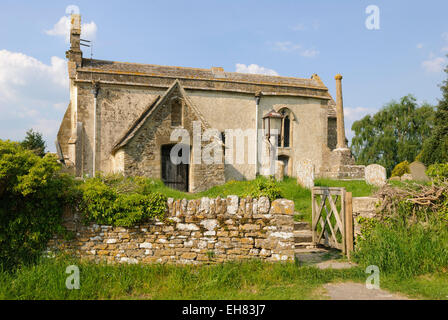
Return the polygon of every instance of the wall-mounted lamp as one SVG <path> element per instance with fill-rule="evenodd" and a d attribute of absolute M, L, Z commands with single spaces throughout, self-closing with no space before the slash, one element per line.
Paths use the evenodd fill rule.
<path fill-rule="evenodd" d="M 283 115 L 279 113 L 274 110 L 271 110 L 271 111 L 264 115 L 263 118 L 263 129 L 265 130 L 267 139 L 270 140 L 271 136 L 276 135 L 280 135 L 281 131 Z"/>

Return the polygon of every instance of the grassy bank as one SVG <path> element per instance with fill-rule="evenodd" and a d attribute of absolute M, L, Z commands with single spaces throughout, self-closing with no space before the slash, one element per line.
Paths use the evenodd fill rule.
<path fill-rule="evenodd" d="M 12 274 L 0 273 L 0 299 L 315 299 L 320 298 L 313 293 L 319 286 L 331 281 L 339 281 L 349 279 L 360 279 L 364 276 L 361 271 L 357 269 L 348 271 L 322 271 L 314 268 L 304 267 L 300 268 L 293 263 L 280 263 L 274 264 L 257 261 L 227 263 L 218 265 L 202 266 L 150 265 L 110 265 L 81 262 L 74 259 L 61 258 L 57 259 L 46 259 L 34 266 L 24 268 Z M 65 286 L 66 276 L 66 267 L 73 264 L 80 268 L 80 290 L 68 290 Z"/>
<path fill-rule="evenodd" d="M 152 185 L 152 190 L 157 191 L 169 197 L 177 199 L 195 199 L 203 197 L 226 197 L 229 195 L 236 195 L 242 197 L 247 196 L 255 186 L 257 180 L 245 181 L 230 181 L 223 185 L 213 187 L 206 191 L 195 194 L 178 191 L 167 187 L 160 180 L 153 180 Z M 295 204 L 295 211 L 302 215 L 301 219 L 311 221 L 311 190 L 299 186 L 294 178 L 285 177 L 283 181 L 277 183 L 281 191 L 282 197 L 288 199 L 293 200 Z M 375 191 L 375 187 L 369 185 L 363 181 L 359 180 L 349 181 L 326 179 L 315 179 L 315 186 L 344 187 L 348 192 L 352 192 L 354 197 L 370 196 Z M 264 179 L 261 176 L 256 179 Z"/>

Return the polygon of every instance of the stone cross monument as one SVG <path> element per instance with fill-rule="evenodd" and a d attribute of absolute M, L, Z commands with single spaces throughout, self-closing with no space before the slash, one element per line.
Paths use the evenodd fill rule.
<path fill-rule="evenodd" d="M 336 105 L 337 127 L 337 148 L 340 149 L 346 149 L 347 147 L 346 142 L 344 122 L 343 102 L 342 93 L 342 86 L 341 81 L 343 77 L 339 74 L 338 73 L 335 77 L 336 83 Z"/>

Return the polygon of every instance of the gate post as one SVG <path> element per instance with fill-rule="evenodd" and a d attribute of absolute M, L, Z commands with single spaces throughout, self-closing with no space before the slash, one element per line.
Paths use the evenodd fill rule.
<path fill-rule="evenodd" d="M 353 229 L 353 222 L 352 201 L 352 193 L 350 192 L 346 192 L 346 196 L 345 201 L 346 201 L 345 210 L 345 223 L 346 253 L 348 259 L 350 260 L 351 258 L 351 253 L 353 252 L 354 248 L 354 241 L 353 236 L 354 238 Z"/>
<path fill-rule="evenodd" d="M 315 202 L 315 189 L 313 186 L 311 189 L 312 195 L 311 199 L 312 205 L 312 244 L 315 245 L 316 245 L 316 226 L 315 217 L 316 213 Z"/>

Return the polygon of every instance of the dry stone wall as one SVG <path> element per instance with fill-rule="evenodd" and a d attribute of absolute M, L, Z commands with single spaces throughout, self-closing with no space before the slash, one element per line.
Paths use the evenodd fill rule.
<path fill-rule="evenodd" d="M 354 227 L 354 232 L 355 240 L 361 233 L 361 227 L 358 221 L 358 217 L 367 218 L 374 218 L 378 217 L 377 207 L 378 207 L 380 203 L 380 199 L 373 197 L 353 197 L 352 200 L 353 219 Z"/>
<path fill-rule="evenodd" d="M 82 258 L 98 261 L 137 263 L 179 263 L 190 264 L 218 262 L 255 258 L 271 261 L 289 261 L 294 259 L 294 240 L 293 227 L 294 201 L 280 199 L 270 202 L 268 198 L 262 197 L 257 199 L 229 196 L 225 198 L 205 198 L 194 200 L 181 200 L 167 199 L 167 215 L 163 221 L 156 220 L 130 228 L 116 227 L 94 224 L 86 225 L 82 223 L 80 213 L 66 210 L 64 218 L 66 228 L 74 233 L 74 238 L 70 240 L 55 238 L 51 240 L 48 247 L 50 252 L 62 250 L 74 253 Z"/>

